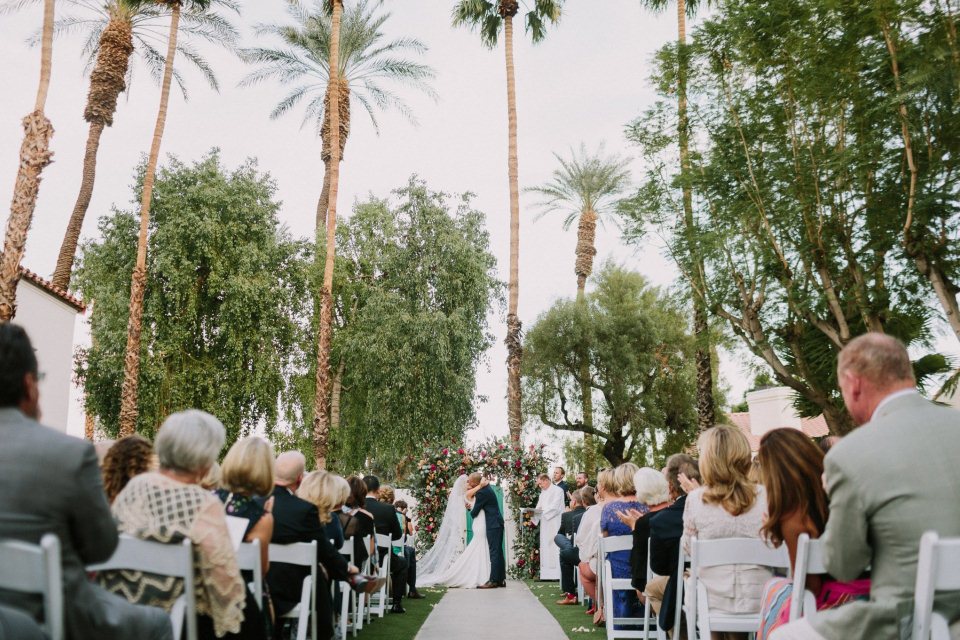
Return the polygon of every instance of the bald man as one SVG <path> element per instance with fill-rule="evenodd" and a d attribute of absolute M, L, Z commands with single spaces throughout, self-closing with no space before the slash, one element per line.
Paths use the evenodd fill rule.
<path fill-rule="evenodd" d="M 825 567 L 831 576 L 844 582 L 856 579 L 870 566 L 871 590 L 870 601 L 851 602 L 835 609 L 820 611 L 812 621 L 804 619 L 775 630 L 770 640 L 822 640 L 900 638 L 902 629 L 909 631 L 920 538 L 925 531 L 934 530 L 942 536 L 960 536 L 960 411 L 930 403 L 917 392 L 910 359 L 903 344 L 886 334 L 870 333 L 852 340 L 841 352 L 838 362 L 838 378 L 845 405 L 858 428 L 835 444 L 825 458 L 825 475 L 830 503 L 829 517 L 823 537 Z M 960 617 L 960 593 L 949 593 L 936 598 L 935 609 L 953 623 Z M 960 637 L 954 627 L 953 638 Z"/>

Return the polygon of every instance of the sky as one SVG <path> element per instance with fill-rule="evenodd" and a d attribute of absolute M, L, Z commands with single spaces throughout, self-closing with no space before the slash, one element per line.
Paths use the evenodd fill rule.
<path fill-rule="evenodd" d="M 416 126 L 396 113 L 381 114 L 379 137 L 358 105 L 354 105 L 351 132 L 341 170 L 339 210 L 342 215 L 371 194 L 382 198 L 416 174 L 432 189 L 449 193 L 474 192 L 476 208 L 485 212 L 501 278 L 506 282 L 509 252 L 505 62 L 502 46 L 492 51 L 481 46 L 477 33 L 450 27 L 451 0 L 386 0 L 384 7 L 393 14 L 383 27 L 389 37 L 417 37 L 430 48 L 421 59 L 437 71 L 435 100 L 403 87 L 397 87 L 417 118 Z M 624 127 L 655 99 L 649 81 L 653 53 L 676 36 L 675 12 L 652 16 L 636 0 L 569 0 L 561 23 L 536 47 L 525 36 L 514 39 L 519 131 L 519 180 L 521 189 L 546 182 L 557 163 L 552 153 L 568 154 L 571 146 L 605 144 L 608 152 L 637 156 L 624 137 Z M 192 162 L 217 146 L 226 167 L 235 167 L 251 156 L 276 180 L 282 205 L 280 218 L 296 236 L 312 237 L 316 202 L 322 182 L 320 143 L 311 126 L 301 128 L 302 110 L 272 121 L 267 116 L 284 94 L 282 86 L 266 83 L 250 89 L 237 86 L 250 69 L 231 53 L 205 45 L 201 49 L 220 79 L 220 93 L 211 90 L 198 74 L 186 68 L 189 102 L 173 90 L 161 153 Z M 56 130 L 52 143 L 54 162 L 45 172 L 23 265 L 45 276 L 51 276 L 62 236 L 78 190 L 87 126 L 82 117 L 88 86 L 79 36 L 65 35 L 54 40 L 52 83 L 46 111 Z M 160 91 L 140 64 L 101 143 L 96 187 L 84 226 L 84 238 L 95 237 L 97 219 L 115 206 L 130 208 L 133 168 L 149 148 Z M 561 214 L 536 219 L 536 195 L 521 193 L 520 317 L 527 327 L 559 297 L 573 297 L 576 285 L 574 266 L 575 228 L 564 232 Z M 0 16 L 0 121 L 0 198 L 12 194 L 22 131 L 18 122 L 32 109 L 38 78 L 40 50 L 24 43 L 42 24 L 39 3 L 18 13 Z M 505 313 L 499 309 L 489 318 L 496 341 L 479 369 L 477 394 L 489 399 L 476 407 L 479 426 L 470 436 L 474 439 L 506 434 Z M 636 247 L 624 246 L 615 224 L 597 230 L 597 266 L 609 259 L 642 273 L 655 285 L 670 286 L 678 275 L 655 240 Z M 234 19 L 246 47 L 277 42 L 253 35 L 256 23 L 289 23 L 283 0 L 241 0 L 242 17 Z M 736 402 L 751 378 L 742 355 L 723 354 L 722 372 Z M 82 433 L 82 417 L 77 407 L 71 414 L 70 432 Z M 88 340 L 84 323 L 78 323 L 77 342 Z M 69 3 L 60 0 L 57 10 L 69 14 Z M 634 175 L 639 177 L 642 166 L 633 158 Z M 8 209 L 1 209 L 0 223 L 5 225 Z"/>

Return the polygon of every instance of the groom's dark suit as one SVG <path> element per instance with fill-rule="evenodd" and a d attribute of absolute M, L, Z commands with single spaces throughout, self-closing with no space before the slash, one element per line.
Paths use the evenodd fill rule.
<path fill-rule="evenodd" d="M 497 499 L 496 494 L 490 486 L 486 486 L 478 491 L 475 495 L 475 503 L 470 515 L 475 518 L 483 511 L 485 515 L 487 539 L 490 554 L 491 570 L 489 582 L 498 585 L 505 582 L 505 559 L 503 553 L 504 522 Z"/>

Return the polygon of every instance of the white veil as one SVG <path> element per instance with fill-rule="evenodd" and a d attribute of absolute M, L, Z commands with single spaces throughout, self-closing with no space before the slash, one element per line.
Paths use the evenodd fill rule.
<path fill-rule="evenodd" d="M 450 492 L 442 521 L 434 545 L 418 560 L 417 573 L 417 586 L 430 586 L 442 582 L 443 575 L 465 549 L 466 525 L 466 510 L 465 503 L 467 476 L 462 474 L 456 480 Z"/>

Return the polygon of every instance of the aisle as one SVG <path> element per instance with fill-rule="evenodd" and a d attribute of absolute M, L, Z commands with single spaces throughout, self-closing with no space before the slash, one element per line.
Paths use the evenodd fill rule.
<path fill-rule="evenodd" d="M 414 640 L 476 640 L 480 638 L 492 637 L 498 640 L 566 640 L 567 637 L 554 618 L 540 603 L 523 582 L 508 579 L 507 588 L 484 590 L 450 589 L 436 606 L 421 628 Z"/>

